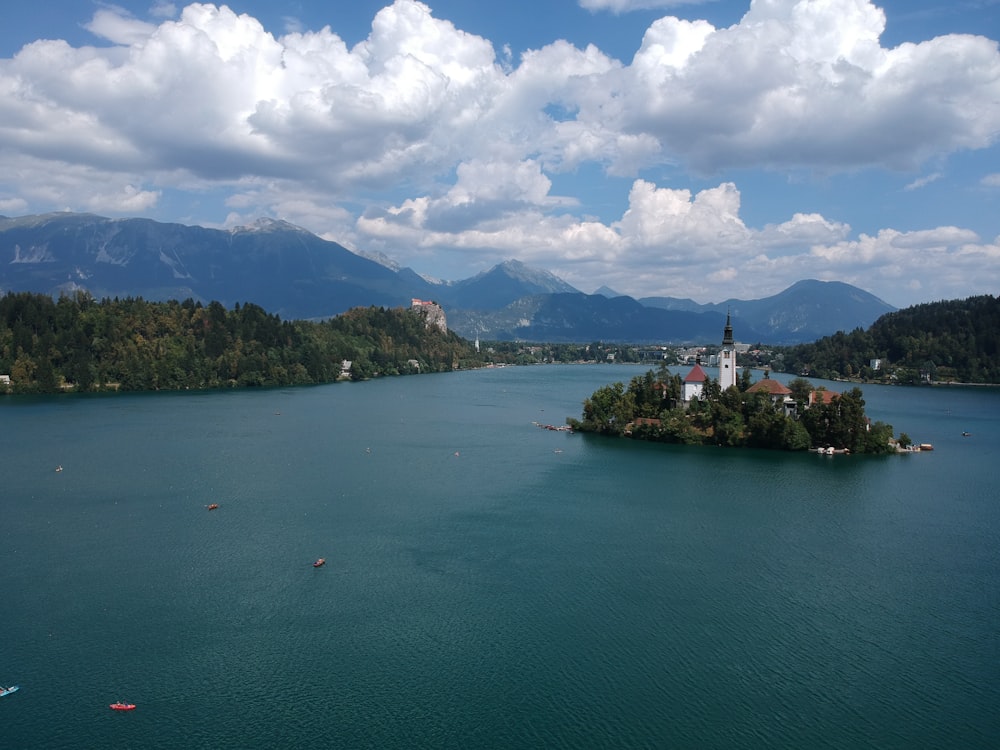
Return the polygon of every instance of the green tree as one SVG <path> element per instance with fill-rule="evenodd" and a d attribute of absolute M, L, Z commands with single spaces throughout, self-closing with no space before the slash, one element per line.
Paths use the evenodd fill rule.
<path fill-rule="evenodd" d="M 814 389 L 812 383 L 806 379 L 802 378 L 795 378 L 786 385 L 791 391 L 791 396 L 800 408 L 808 403 L 810 395 Z"/>
<path fill-rule="evenodd" d="M 808 450 L 811 445 L 811 438 L 805 427 L 798 421 L 786 418 L 781 445 L 785 450 L 795 451 Z"/>
<path fill-rule="evenodd" d="M 624 386 L 620 381 L 598 389 L 592 396 L 584 401 L 583 412 L 583 427 L 588 430 L 606 434 L 622 434 L 625 424 L 618 422 L 621 412 L 620 404 L 624 395 Z"/>
<path fill-rule="evenodd" d="M 746 392 L 752 384 L 752 375 L 749 367 L 743 367 L 740 372 L 737 385 L 741 392 Z"/>

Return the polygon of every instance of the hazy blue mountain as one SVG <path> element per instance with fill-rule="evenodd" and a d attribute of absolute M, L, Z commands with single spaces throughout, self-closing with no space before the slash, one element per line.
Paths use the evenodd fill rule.
<path fill-rule="evenodd" d="M 595 290 L 592 294 L 603 296 L 609 298 L 614 298 L 622 296 L 626 296 L 607 286 L 607 285 L 603 285 Z"/>
<path fill-rule="evenodd" d="M 238 302 L 252 302 L 285 318 L 328 317 L 356 306 L 379 305 L 391 306 L 408 305 L 413 296 L 430 296 L 433 287 L 415 274 L 404 275 L 285 222 L 265 219 L 248 226 L 225 230 L 156 222 L 148 219 L 110 219 L 93 215 L 60 213 L 0 220 L 0 290 L 31 291 L 53 294 L 82 288 L 96 297 L 141 297 L 152 300 L 193 298 L 205 302 L 216 300 L 229 307 Z"/>
<path fill-rule="evenodd" d="M 84 289 L 96 297 L 141 297 L 151 300 L 180 299 L 217 300 L 228 307 L 250 301 L 286 319 L 328 317 L 358 306 L 407 306 L 414 297 L 437 301 L 446 310 L 449 327 L 466 337 L 559 341 L 714 341 L 720 338 L 725 313 L 732 312 L 736 337 L 743 342 L 801 343 L 844 330 L 868 326 L 892 307 L 862 290 L 837 282 L 802 281 L 775 296 L 759 300 L 732 300 L 708 305 L 672 298 L 631 299 L 603 286 L 595 295 L 586 295 L 552 274 L 511 259 L 466 280 L 434 282 L 383 257 L 367 258 L 286 222 L 263 218 L 249 226 L 223 230 L 137 219 L 112 219 L 87 214 L 57 213 L 16 218 L 0 217 L 0 291 L 28 291 L 55 294 Z"/>
<path fill-rule="evenodd" d="M 628 296 L 609 298 L 602 295 L 586 295 L 578 292 L 527 296 L 498 311 L 477 311 L 457 310 L 448 313 L 449 327 L 468 339 L 474 336 L 490 339 L 559 342 L 618 341 L 635 343 L 656 342 L 689 343 L 721 340 L 725 323 L 725 315 L 713 312 L 695 313 L 684 311 L 671 311 L 647 307 Z M 740 332 L 741 340 L 756 338 L 756 333 L 736 319 L 732 323 Z"/>
<path fill-rule="evenodd" d="M 775 295 L 757 300 L 730 299 L 720 303 L 698 304 L 691 300 L 662 297 L 641 298 L 639 302 L 647 306 L 676 311 L 730 313 L 745 323 L 748 328 L 760 332 L 761 340 L 771 343 L 797 343 L 811 341 L 842 330 L 848 332 L 857 328 L 866 328 L 883 315 L 897 309 L 875 296 L 848 284 L 832 281 L 804 280 Z M 752 337 L 738 333 L 742 341 L 752 341 Z"/>
<path fill-rule="evenodd" d="M 716 308 L 718 305 L 714 303 L 704 304 L 698 303 L 691 299 L 687 298 L 658 297 L 646 297 L 638 298 L 638 301 L 645 306 L 669 310 L 677 310 L 689 312 L 717 312 Z"/>
<path fill-rule="evenodd" d="M 555 293 L 579 293 L 577 289 L 547 271 L 530 268 L 518 260 L 508 260 L 471 278 L 444 284 L 436 289 L 437 299 L 444 307 L 490 310 L 501 308 L 525 296 Z"/>

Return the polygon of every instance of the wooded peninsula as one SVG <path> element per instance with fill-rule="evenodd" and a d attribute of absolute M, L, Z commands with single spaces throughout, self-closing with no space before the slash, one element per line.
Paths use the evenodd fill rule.
<path fill-rule="evenodd" d="M 0 373 L 8 375 L 10 393 L 37 393 L 171 390 L 303 385 L 408 373 L 446 371 L 483 365 L 483 359 L 468 341 L 429 324 L 417 309 L 358 308 L 326 321 L 285 321 L 253 304 L 237 305 L 229 311 L 219 302 L 152 302 L 137 298 L 96 300 L 80 292 L 54 299 L 46 294 L 9 293 L 0 298 Z"/>

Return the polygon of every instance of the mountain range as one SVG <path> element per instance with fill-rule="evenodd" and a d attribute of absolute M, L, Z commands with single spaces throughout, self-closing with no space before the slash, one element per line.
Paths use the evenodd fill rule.
<path fill-rule="evenodd" d="M 408 307 L 413 298 L 436 300 L 446 311 L 449 328 L 467 338 L 561 342 L 608 341 L 679 343 L 714 341 L 720 337 L 726 315 L 730 313 L 738 340 L 782 344 L 806 342 L 837 331 L 864 328 L 895 308 L 863 290 L 839 282 L 801 281 L 777 295 L 757 300 L 731 300 L 710 304 L 665 297 L 634 299 L 604 288 L 587 295 L 548 272 L 511 259 L 464 281 L 433 281 L 383 259 L 370 259 L 286 222 L 267 218 L 229 231 L 142 219 L 111 219 L 90 214 L 54 213 L 13 218 L 0 217 L 0 291 L 29 291 L 57 295 L 82 290 L 97 298 L 140 297 L 151 300 L 179 299 L 216 300 L 228 307 L 249 301 L 288 320 L 326 318 L 360 306 Z"/>

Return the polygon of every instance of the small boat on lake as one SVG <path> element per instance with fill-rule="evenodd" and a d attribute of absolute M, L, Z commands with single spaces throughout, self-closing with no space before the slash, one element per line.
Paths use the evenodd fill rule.
<path fill-rule="evenodd" d="M 212 503 L 206 506 L 208 510 L 213 510 L 218 509 L 219 505 L 216 503 Z"/>
<path fill-rule="evenodd" d="M 319 558 L 313 563 L 313 567 L 316 568 L 320 567 L 324 565 L 326 561 L 325 558 Z"/>
<path fill-rule="evenodd" d="M 9 687 L 0 687 L 0 697 L 3 697 L 13 693 L 19 690 L 19 685 L 13 685 Z"/>
<path fill-rule="evenodd" d="M 118 711 L 130 711 L 135 709 L 137 705 L 133 704 L 119 701 L 114 703 L 110 704 L 110 709 Z"/>

